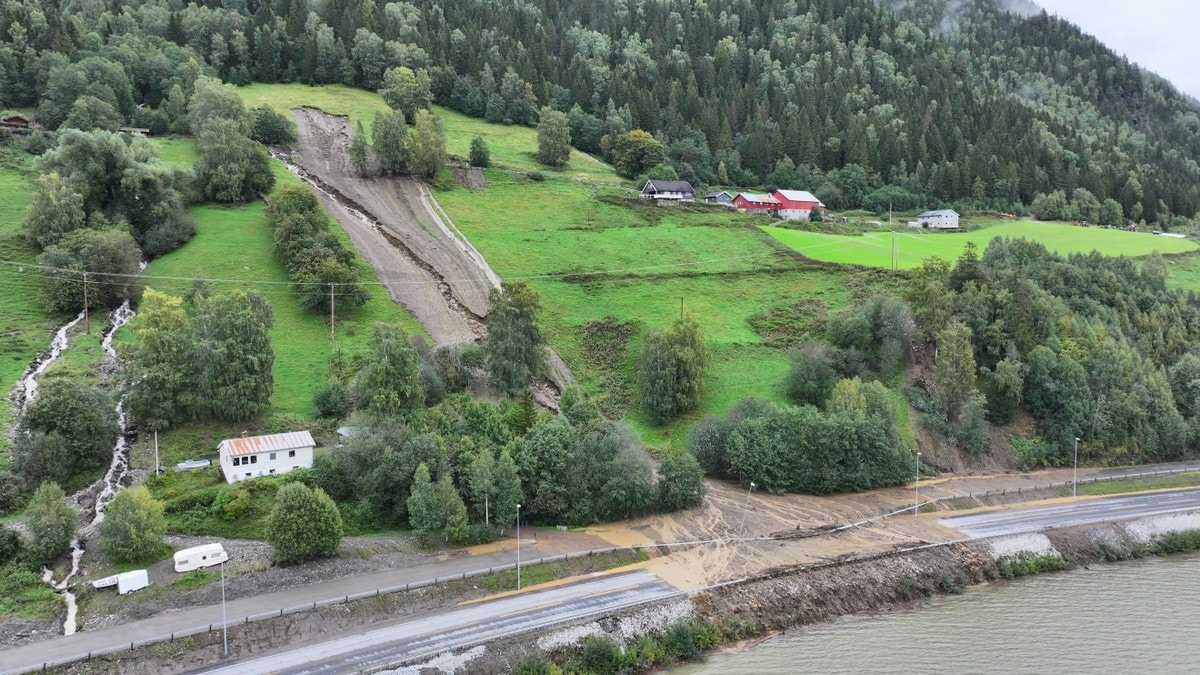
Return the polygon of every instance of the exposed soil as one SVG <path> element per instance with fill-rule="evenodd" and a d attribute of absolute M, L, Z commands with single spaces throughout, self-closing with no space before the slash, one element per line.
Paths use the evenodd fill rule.
<path fill-rule="evenodd" d="M 323 204 L 345 229 L 357 251 L 370 263 L 392 299 L 411 311 L 437 345 L 485 340 L 489 292 L 501 282 L 476 248 L 460 232 L 421 180 L 404 176 L 359 177 L 349 163 L 349 147 L 353 135 L 346 118 L 334 116 L 310 107 L 291 111 L 297 123 L 297 154 L 276 153 L 316 190 Z M 557 354 L 549 350 L 547 380 L 529 387 L 536 401 L 545 408 L 556 409 L 559 392 L 575 383 L 569 369 Z M 459 167 L 469 189 L 484 189 L 487 183 L 479 169 Z"/>
<path fill-rule="evenodd" d="M 450 168 L 456 180 L 465 188 L 472 191 L 477 191 L 484 190 L 489 186 L 484 175 L 482 169 L 462 163 L 451 163 Z"/>
<path fill-rule="evenodd" d="M 404 176 L 358 177 L 350 165 L 348 148 L 353 136 L 346 118 L 332 116 L 312 108 L 292 110 L 297 126 L 298 164 L 304 176 L 317 184 L 322 202 L 349 233 L 356 249 L 370 262 L 392 297 L 418 318 L 437 345 L 477 340 L 487 334 L 481 322 L 488 312 L 488 292 L 500 282 L 480 254 L 444 220 L 424 183 Z"/>

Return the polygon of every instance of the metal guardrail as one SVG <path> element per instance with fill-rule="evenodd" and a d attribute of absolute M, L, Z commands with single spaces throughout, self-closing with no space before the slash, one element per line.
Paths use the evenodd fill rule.
<path fill-rule="evenodd" d="M 237 626 L 331 606 L 379 596 L 422 589 L 455 581 L 461 581 L 517 568 L 515 562 L 482 568 L 461 573 L 334 597 L 229 619 L 223 624 L 219 622 L 187 628 L 46 661 L 36 665 L 3 671 L 0 675 L 14 675 L 45 670 L 73 663 L 132 650 L 149 645 L 167 643 L 195 635 L 214 632 L 225 627 Z M 687 547 L 705 544 L 771 540 L 771 537 L 735 537 L 724 539 L 715 539 L 680 542 L 662 542 L 631 546 L 615 546 L 544 557 L 521 562 L 522 567 L 565 561 L 621 551 L 635 551 L 665 547 Z"/>
<path fill-rule="evenodd" d="M 223 626 L 237 626 L 373 597 L 415 590 L 515 569 L 516 562 L 461 573 L 325 599 L 227 620 Z M 221 629 L 223 624 L 219 622 L 188 628 L 47 661 L 35 666 L 3 671 L 0 675 L 14 675 L 48 669 L 155 644 L 167 643 L 184 638 Z M 996 495 L 1017 494 L 1072 485 L 1071 480 L 1058 483 L 944 496 L 924 501 L 918 504 L 816 533 L 812 536 L 837 532 L 865 525 L 929 505 L 959 499 L 969 499 Z M 616 546 L 545 557 L 523 562 L 523 567 L 559 562 L 612 552 L 667 547 L 685 547 L 716 543 L 772 540 L 774 537 L 733 537 L 682 542 L 663 542 L 632 546 Z M 1080 480 L 1077 484 L 1088 484 L 1153 476 L 1200 472 L 1200 467 L 1152 471 L 1106 476 L 1095 476 Z M 840 561 L 831 561 L 806 565 L 801 569 L 810 570 L 853 562 L 860 562 L 882 556 L 951 545 L 968 539 L 924 545 Z M 714 584 L 697 590 L 707 590 L 769 578 L 764 574 Z"/>

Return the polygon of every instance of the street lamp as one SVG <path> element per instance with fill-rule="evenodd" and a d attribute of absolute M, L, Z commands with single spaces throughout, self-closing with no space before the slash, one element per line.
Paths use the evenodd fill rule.
<path fill-rule="evenodd" d="M 1078 446 L 1080 439 L 1079 437 L 1075 437 L 1074 442 L 1074 461 L 1073 484 L 1072 497 L 1077 496 L 1078 464 Z"/>
<path fill-rule="evenodd" d="M 517 559 L 516 563 L 517 581 L 517 589 L 521 590 L 521 579 L 520 556 L 520 510 L 521 506 L 518 502 L 516 506 L 517 512 L 517 521 L 516 525 L 517 531 Z"/>
<path fill-rule="evenodd" d="M 748 504 L 751 494 L 756 486 L 755 482 L 750 482 L 749 488 L 746 499 L 744 504 L 743 515 L 739 529 L 740 536 L 744 536 L 745 532 L 745 524 L 748 508 Z"/>
<path fill-rule="evenodd" d="M 222 624 L 224 655 L 228 657 L 227 617 L 226 608 L 225 583 L 224 566 L 224 561 L 220 562 L 221 580 L 222 610 Z"/>
<path fill-rule="evenodd" d="M 914 499 L 914 518 L 919 514 L 919 484 L 920 462 L 921 452 L 916 452 L 915 465 Z"/>

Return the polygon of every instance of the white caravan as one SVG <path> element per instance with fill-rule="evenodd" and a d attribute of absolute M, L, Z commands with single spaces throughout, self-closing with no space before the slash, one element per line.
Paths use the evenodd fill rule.
<path fill-rule="evenodd" d="M 187 572 L 219 564 L 228 560 L 228 555 L 220 543 L 211 543 L 178 551 L 174 554 L 175 572 Z"/>
<path fill-rule="evenodd" d="M 147 587 L 150 583 L 147 570 L 141 569 L 110 576 L 94 581 L 93 586 L 97 589 L 106 588 L 116 586 L 119 594 L 123 595 L 127 593 Z"/>

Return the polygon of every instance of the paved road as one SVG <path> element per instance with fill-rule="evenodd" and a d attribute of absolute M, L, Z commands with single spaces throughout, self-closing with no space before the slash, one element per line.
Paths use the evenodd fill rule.
<path fill-rule="evenodd" d="M 1118 496 L 1051 506 L 1003 510 L 941 519 L 942 524 L 960 531 L 972 538 L 988 537 L 1031 532 L 1051 528 L 1130 519 L 1144 516 L 1195 511 L 1200 511 L 1200 490 L 1190 490 L 1144 495 Z"/>
<path fill-rule="evenodd" d="M 512 563 L 516 556 L 512 550 L 482 555 L 458 557 L 416 566 L 382 571 L 307 585 L 276 592 L 231 600 L 227 604 L 229 622 L 234 623 L 237 618 L 266 612 L 394 586 L 461 574 Z M 221 622 L 221 605 L 215 604 L 181 609 L 176 612 L 163 613 L 152 618 L 124 623 L 109 628 L 82 631 L 70 636 L 62 636 L 0 651 L 0 672 L 38 669 L 44 661 L 69 657 L 170 633 Z M 537 545 L 522 545 L 522 557 L 527 560 L 549 555 L 538 550 Z"/>
<path fill-rule="evenodd" d="M 212 675 L 258 675 L 264 673 L 297 675 L 347 673 L 385 666 L 568 621 L 577 621 L 612 612 L 624 607 L 683 594 L 650 573 L 642 570 L 461 607 L 451 612 L 251 660 L 247 660 L 206 671 Z"/>

